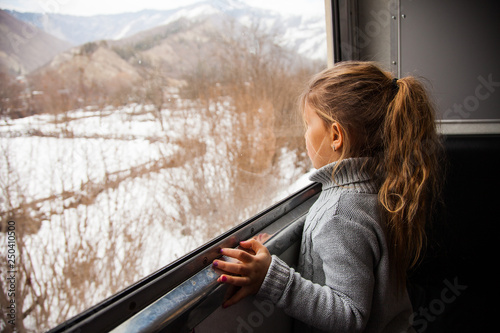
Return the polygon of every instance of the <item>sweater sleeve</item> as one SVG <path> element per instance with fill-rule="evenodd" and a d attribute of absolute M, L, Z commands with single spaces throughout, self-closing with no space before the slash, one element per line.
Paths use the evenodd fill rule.
<path fill-rule="evenodd" d="M 367 224 L 359 223 L 344 217 L 333 216 L 331 220 L 318 226 L 313 232 L 313 250 L 320 256 L 322 268 L 318 271 L 324 272 L 324 285 L 316 284 L 304 278 L 292 268 L 274 255 L 265 279 L 257 296 L 268 299 L 285 310 L 287 314 L 307 324 L 323 330 L 334 332 L 359 332 L 363 330 L 368 320 L 370 312 L 374 285 L 374 266 L 377 259 L 378 246 L 376 233 Z"/>

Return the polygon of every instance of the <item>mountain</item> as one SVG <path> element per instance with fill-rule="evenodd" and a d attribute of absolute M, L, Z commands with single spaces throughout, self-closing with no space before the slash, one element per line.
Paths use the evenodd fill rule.
<path fill-rule="evenodd" d="M 28 23 L 21 21 L 10 15 L 7 11 L 0 10 L 0 67 L 12 75 L 20 75 L 28 73 L 50 61 L 54 56 L 71 47 L 69 42 L 59 39 L 39 29 Z"/>
<path fill-rule="evenodd" d="M 283 16 L 278 13 L 250 7 L 238 0 L 212 0 L 167 11 L 146 11 L 104 16 L 84 17 L 50 14 L 46 15 L 10 12 L 26 20 L 25 26 L 40 32 L 30 24 L 36 24 L 45 29 L 44 35 L 49 36 L 49 32 L 68 39 L 88 36 L 66 51 L 58 53 L 54 46 L 53 58 L 42 67 L 34 66 L 27 68 L 26 72 L 33 68 L 29 76 L 32 90 L 43 92 L 43 98 L 52 109 L 44 108 L 41 112 L 52 112 L 59 108 L 70 109 L 93 103 L 106 104 L 123 104 L 135 99 L 152 103 L 162 102 L 164 96 L 161 91 L 168 87 L 174 89 L 187 86 L 182 92 L 187 96 L 212 93 L 210 87 L 249 85 L 270 73 L 269 69 L 283 66 L 283 72 L 292 72 L 307 64 L 315 65 L 321 61 L 310 61 L 304 58 L 325 60 L 326 54 L 324 23 L 322 19 L 298 16 Z M 38 57 L 36 50 L 26 50 L 26 56 Z M 60 106 L 48 102 L 62 99 L 65 104 Z M 264 82 L 259 82 L 259 86 L 271 83 L 272 77 Z"/>
<path fill-rule="evenodd" d="M 213 44 L 210 39 L 219 32 L 211 20 L 192 21 L 182 18 L 171 23 L 140 32 L 132 36 L 118 40 L 90 42 L 74 47 L 57 55 L 44 66 L 32 72 L 32 76 L 42 79 L 50 77 L 59 83 L 53 85 L 63 90 L 70 86 L 77 86 L 82 84 L 88 87 L 98 87 L 102 89 L 117 86 L 125 87 L 142 86 L 141 79 L 153 81 L 162 77 L 177 80 L 188 70 L 195 67 L 201 58 L 206 65 L 213 62 L 208 55 L 212 53 Z"/>
<path fill-rule="evenodd" d="M 140 76 L 135 68 L 116 53 L 108 48 L 105 42 L 101 45 L 97 44 L 87 44 L 81 47 L 75 47 L 68 51 L 55 56 L 51 62 L 34 73 L 35 74 L 49 70 L 55 71 L 65 77 L 73 78 L 78 80 L 83 79 L 83 83 L 90 85 L 94 82 L 99 82 L 103 84 L 118 77 L 121 81 L 132 82 L 138 80 Z"/>
<path fill-rule="evenodd" d="M 117 40 L 135 35 L 139 32 L 174 22 L 181 18 L 192 20 L 198 20 L 211 16 L 218 15 L 220 21 L 234 20 L 248 26 L 256 22 L 278 35 L 285 45 L 293 48 L 303 55 L 311 58 L 326 59 L 326 50 L 324 21 L 323 17 L 285 16 L 277 12 L 251 7 L 239 0 L 208 0 L 170 10 L 144 10 L 139 12 L 85 17 L 56 14 L 24 13 L 13 11 L 8 11 L 11 15 L 23 21 L 27 22 L 52 35 L 76 45 L 99 40 Z"/>

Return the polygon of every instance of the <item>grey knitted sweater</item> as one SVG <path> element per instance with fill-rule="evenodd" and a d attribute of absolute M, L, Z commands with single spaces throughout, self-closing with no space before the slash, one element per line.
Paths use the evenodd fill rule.
<path fill-rule="evenodd" d="M 391 280 L 389 272 L 389 260 L 384 227 L 380 221 L 376 186 L 367 174 L 360 172 L 363 159 L 345 159 L 336 174 L 335 181 L 331 180 L 335 162 L 323 167 L 310 176 L 310 180 L 322 183 L 322 193 L 310 209 L 304 227 L 297 271 L 290 267 L 276 256 L 272 256 L 272 261 L 265 279 L 257 295 L 258 298 L 270 300 L 296 320 L 296 332 L 407 332 L 409 328 L 412 310 L 407 292 L 397 292 L 395 283 Z"/>

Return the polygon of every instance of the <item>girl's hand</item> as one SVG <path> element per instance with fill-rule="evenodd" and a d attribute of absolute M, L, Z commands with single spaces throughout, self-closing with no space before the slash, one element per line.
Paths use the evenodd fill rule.
<path fill-rule="evenodd" d="M 213 261 L 213 266 L 228 273 L 220 276 L 217 281 L 221 283 L 226 283 L 241 287 L 232 297 L 223 304 L 223 308 L 236 303 L 247 296 L 255 294 L 259 291 L 261 285 L 266 275 L 271 262 L 271 256 L 266 247 L 255 239 L 249 240 L 240 242 L 240 246 L 246 250 L 233 249 L 227 248 L 221 249 L 221 253 L 228 257 L 232 257 L 240 261 L 236 263 L 217 260 Z"/>

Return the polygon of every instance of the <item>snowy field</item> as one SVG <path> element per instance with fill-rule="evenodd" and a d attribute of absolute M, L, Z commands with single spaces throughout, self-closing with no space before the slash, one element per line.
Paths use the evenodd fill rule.
<path fill-rule="evenodd" d="M 233 168 L 238 145 L 231 107 L 224 102 L 214 104 L 204 111 L 186 101 L 179 100 L 174 110 L 163 110 L 160 116 L 149 106 L 135 104 L 117 108 L 73 110 L 61 115 L 39 115 L 13 120 L 1 120 L 0 128 L 0 210 L 15 220 L 22 235 L 20 243 L 26 278 L 33 281 L 25 297 L 24 309 L 36 302 L 43 302 L 45 309 L 52 309 L 49 314 L 34 311 L 24 324 L 31 329 L 48 329 L 144 277 L 268 206 L 308 184 L 305 174 L 309 166 L 303 153 L 277 146 L 270 168 L 255 174 Z M 241 193 L 258 193 L 246 197 Z"/>

